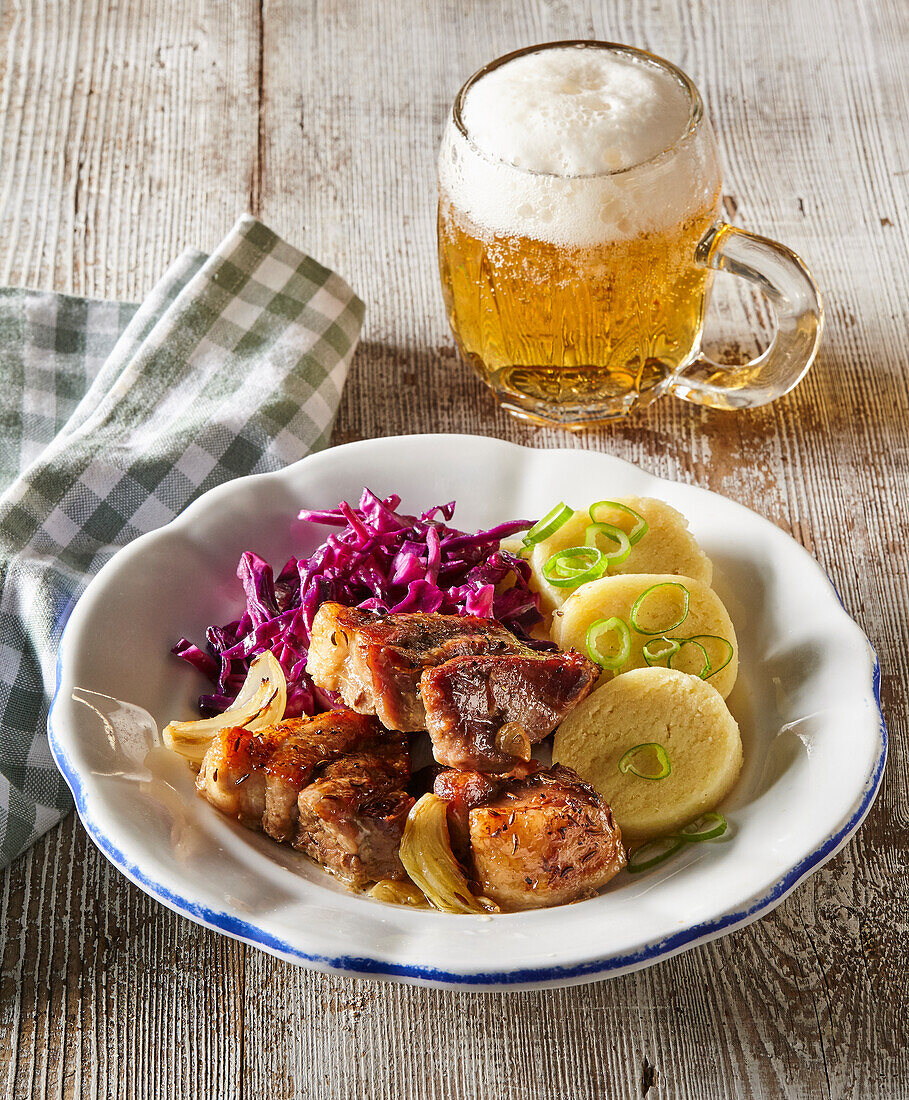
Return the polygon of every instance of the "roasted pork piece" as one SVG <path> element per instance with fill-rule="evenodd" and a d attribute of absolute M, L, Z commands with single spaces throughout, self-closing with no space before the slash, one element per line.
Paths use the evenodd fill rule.
<path fill-rule="evenodd" d="M 307 669 L 317 685 L 339 693 L 346 704 L 357 712 L 375 714 L 387 728 L 408 731 L 428 729 L 437 761 L 450 766 L 502 772 L 529 755 L 529 747 L 547 736 L 570 709 L 590 693 L 599 673 L 594 663 L 576 653 L 540 653 L 520 641 L 496 621 L 478 617 L 421 613 L 387 614 L 360 610 L 329 602 L 321 606 L 314 619 Z"/>
<path fill-rule="evenodd" d="M 559 764 L 546 770 L 533 760 L 502 776 L 454 770 L 440 772 L 434 782 L 434 794 L 448 801 L 448 824 L 453 850 L 467 873 L 477 894 L 489 898 L 505 910 L 522 910 L 563 904 L 592 895 L 625 866 L 626 858 L 619 829 L 607 804 L 574 771 Z"/>
<path fill-rule="evenodd" d="M 339 603 L 327 602 L 321 605 L 313 621 L 307 671 L 319 687 L 340 693 L 346 705 L 361 713 L 375 714 L 386 728 L 410 732 L 426 729 L 425 711 L 419 691 L 421 673 L 458 655 L 533 652 L 496 621 L 470 616 L 421 613 L 388 614 L 345 607 Z"/>
<path fill-rule="evenodd" d="M 255 733 L 239 728 L 225 728 L 216 735 L 204 758 L 195 786 L 201 795 L 219 809 L 248 826 L 299 849 L 351 887 L 386 878 L 405 878 L 397 851 L 407 816 L 414 800 L 405 791 L 411 773 L 407 736 L 384 730 L 376 720 L 344 709 L 315 716 L 290 719 Z"/>
<path fill-rule="evenodd" d="M 576 704 L 586 698 L 596 683 L 598 672 L 593 662 L 575 652 L 542 654 L 531 650 L 519 655 L 457 657 L 422 673 L 420 685 L 435 760 L 450 767 L 496 772 L 513 768 L 516 758 L 529 759 L 531 746 L 545 739 Z"/>

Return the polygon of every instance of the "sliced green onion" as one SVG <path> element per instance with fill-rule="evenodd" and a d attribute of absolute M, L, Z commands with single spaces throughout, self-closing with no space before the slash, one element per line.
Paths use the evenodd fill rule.
<path fill-rule="evenodd" d="M 628 535 L 629 540 L 632 547 L 638 543 L 648 531 L 649 525 L 642 515 L 624 504 L 614 501 L 604 500 L 591 505 L 589 512 L 591 519 L 594 523 L 605 522 L 598 518 L 598 509 L 607 508 L 619 511 L 630 516 L 636 521 Z"/>
<path fill-rule="evenodd" d="M 715 810 L 704 814 L 680 830 L 675 836 L 688 843 L 694 843 L 714 839 L 724 834 L 727 829 L 727 821 L 723 815 Z"/>
<path fill-rule="evenodd" d="M 587 546 L 597 546 L 597 536 L 602 534 L 617 544 L 615 549 L 608 552 L 604 551 L 604 557 L 607 562 L 607 569 L 610 565 L 624 563 L 631 551 L 631 543 L 628 535 L 619 528 L 611 524 L 603 523 L 592 523 L 586 527 L 585 542 Z"/>
<path fill-rule="evenodd" d="M 669 776 L 671 772 L 671 764 L 665 748 L 660 743 L 653 742 L 636 745 L 625 752 L 619 762 L 618 769 L 623 774 L 630 772 L 638 777 L 649 780 L 661 780 Z M 655 757 L 660 770 L 652 769 L 646 770 L 641 767 L 642 761 L 637 761 L 637 756 L 647 752 L 652 753 Z"/>
<path fill-rule="evenodd" d="M 522 538 L 525 545 L 531 546 L 548 538 L 567 522 L 573 514 L 573 510 L 563 502 L 560 502 L 526 532 Z"/>
<path fill-rule="evenodd" d="M 676 853 L 686 844 L 703 842 L 715 839 L 723 835 L 729 827 L 725 818 L 719 811 L 711 811 L 704 814 L 686 826 L 677 833 L 646 842 L 632 852 L 628 858 L 627 869 L 630 873 L 642 872 L 656 866 Z"/>
<path fill-rule="evenodd" d="M 693 671 L 689 674 L 697 676 L 702 679 L 707 679 L 711 673 L 711 664 L 709 656 L 704 646 L 699 642 L 689 639 L 683 639 L 678 650 L 670 657 L 667 663 L 667 667 L 680 671 L 687 671 L 684 669 L 680 669 L 673 663 L 673 659 L 678 658 L 680 654 L 684 652 L 689 645 L 697 648 L 701 652 L 703 659 L 703 663 L 700 671 Z"/>
<path fill-rule="evenodd" d="M 650 869 L 660 864 L 673 855 L 684 845 L 684 841 L 676 836 L 670 836 L 649 841 L 637 848 L 628 856 L 627 869 L 629 873 L 639 873 Z"/>
<path fill-rule="evenodd" d="M 620 668 L 628 661 L 631 651 L 631 634 L 628 626 L 623 619 L 616 617 L 605 619 L 600 619 L 591 624 L 586 635 L 586 647 L 590 659 L 606 669 L 614 671 Z M 599 642 L 603 636 L 614 630 L 618 635 L 619 647 L 613 655 L 609 656 L 604 655 L 598 648 Z"/>
<path fill-rule="evenodd" d="M 690 595 L 688 589 L 683 585 L 677 582 L 661 582 L 647 588 L 637 599 L 631 609 L 630 620 L 631 626 L 639 633 L 647 635 L 660 635 L 677 628 L 683 623 L 688 616 L 690 601 Z M 637 619 L 641 606 L 648 596 L 660 589 L 677 587 L 683 595 L 683 606 L 681 616 L 672 623 L 663 625 L 655 629 L 647 629 L 639 624 Z"/>
<path fill-rule="evenodd" d="M 550 557 L 543 567 L 543 576 L 551 584 L 557 587 L 575 587 L 590 580 L 597 579 L 604 572 L 606 564 L 603 553 L 597 547 L 577 546 L 560 551 Z"/>
<path fill-rule="evenodd" d="M 705 641 L 721 643 L 723 650 L 724 659 L 712 658 L 707 653 L 709 666 L 707 673 L 701 677 L 706 680 L 711 678 L 728 665 L 734 655 L 734 648 L 728 640 L 720 636 L 710 635 L 696 635 L 686 641 L 699 645 L 706 653 L 706 649 L 701 643 Z"/>
<path fill-rule="evenodd" d="M 663 637 L 655 638 L 651 637 L 644 645 L 642 649 L 642 654 L 647 665 L 651 667 L 658 664 L 664 660 L 669 660 L 681 647 L 681 643 L 677 640 Z"/>

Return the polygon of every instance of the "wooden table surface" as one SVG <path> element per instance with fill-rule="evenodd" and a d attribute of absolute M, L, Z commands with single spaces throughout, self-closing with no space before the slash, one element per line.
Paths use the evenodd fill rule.
<path fill-rule="evenodd" d="M 590 447 L 626 458 L 655 473 L 718 491 L 765 514 L 814 553 L 879 651 L 892 748 L 880 796 L 858 837 L 773 913 L 730 936 L 628 977 L 563 991 L 486 995 L 408 988 L 312 974 L 201 929 L 146 897 L 100 857 L 72 815 L 3 875 L 0 909 L 0 1078 L 5 1096 L 359 1098 L 599 1100 L 606 1097 L 891 1097 L 908 1094 L 907 796 L 909 452 L 906 316 L 909 285 L 909 5 L 903 0 L 728 0 L 716 5 L 702 0 L 394 0 L 6 0 L 0 12 L 0 282 L 139 301 L 184 245 L 212 247 L 246 209 L 347 277 L 368 304 L 367 322 L 339 415 L 335 442 L 426 430 L 490 434 L 539 447 Z M 808 261 L 826 297 L 828 328 L 817 364 L 798 390 L 770 408 L 743 414 L 708 413 L 669 398 L 631 422 L 577 437 L 522 425 L 497 410 L 478 381 L 458 361 L 443 313 L 434 262 L 434 156 L 446 110 L 462 80 L 486 60 L 523 44 L 593 36 L 644 46 L 682 65 L 702 88 L 726 164 L 727 210 L 737 223 L 789 243 Z M 762 307 L 733 298 L 719 313 L 721 351 L 737 355 L 767 328 Z"/>

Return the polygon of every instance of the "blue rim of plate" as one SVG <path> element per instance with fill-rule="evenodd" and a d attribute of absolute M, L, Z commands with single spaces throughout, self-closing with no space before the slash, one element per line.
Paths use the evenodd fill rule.
<path fill-rule="evenodd" d="M 55 692 L 48 715 L 48 736 L 52 755 L 72 793 L 80 820 L 94 844 L 129 880 L 170 909 L 209 928 L 258 947 L 273 955 L 321 970 L 356 977 L 381 977 L 450 986 L 501 987 L 593 980 L 644 967 L 746 925 L 779 904 L 802 880 L 829 860 L 860 826 L 878 794 L 887 757 L 889 740 L 881 702 L 881 667 L 876 651 L 866 635 L 872 663 L 872 691 L 877 710 L 880 751 L 857 808 L 847 822 L 773 885 L 769 891 L 748 906 L 684 929 L 671 936 L 633 952 L 571 966 L 479 972 L 464 974 L 426 967 L 392 963 L 356 956 L 326 956 L 308 953 L 231 914 L 197 904 L 148 876 L 111 841 L 89 815 L 85 791 L 78 773 L 64 752 L 52 723 L 62 684 L 62 666 L 58 655 Z M 61 653 L 74 603 L 66 611 L 67 620 L 57 653 Z M 825 573 L 825 577 L 841 607 L 846 608 L 837 590 Z"/>

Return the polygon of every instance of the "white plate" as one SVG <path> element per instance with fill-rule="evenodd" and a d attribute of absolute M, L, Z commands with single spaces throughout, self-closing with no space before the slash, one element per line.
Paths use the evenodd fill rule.
<path fill-rule="evenodd" d="M 61 646 L 58 688 L 49 723 L 52 748 L 92 840 L 125 875 L 155 898 L 198 922 L 311 968 L 446 986 L 525 988 L 579 983 L 631 971 L 744 925 L 776 906 L 799 882 L 833 855 L 858 827 L 877 793 L 886 754 L 886 733 L 877 698 L 878 670 L 874 651 L 815 562 L 791 538 L 749 510 L 705 490 L 663 481 L 611 456 L 579 450 L 532 450 L 485 437 L 426 435 L 364 441 L 326 450 L 275 474 L 243 478 L 209 492 L 168 526 L 129 545 L 100 572 L 74 609 Z M 571 906 L 492 917 L 453 916 L 386 905 L 347 892 L 306 858 L 231 822 L 194 794 L 191 774 L 181 760 L 155 746 L 158 727 L 175 717 L 191 717 L 203 678 L 168 653 L 178 636 L 201 639 L 208 624 L 228 621 L 243 603 L 235 571 L 240 552 L 252 548 L 279 568 L 289 556 L 311 552 L 321 531 L 293 518 L 301 507 L 321 508 L 357 498 L 364 484 L 383 495 L 397 491 L 412 512 L 455 498 L 455 525 L 469 531 L 515 517 L 538 517 L 562 497 L 578 505 L 607 496 L 632 494 L 658 496 L 681 510 L 716 567 L 715 587 L 733 617 L 741 649 L 739 680 L 729 702 L 743 732 L 746 766 L 724 809 L 732 825 L 728 840 L 691 847 L 650 874 L 617 876 L 601 895 Z M 104 696 L 136 705 L 120 708 Z"/>

